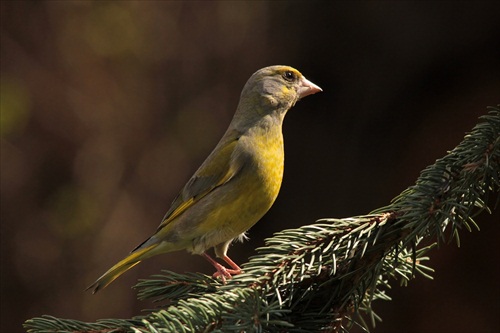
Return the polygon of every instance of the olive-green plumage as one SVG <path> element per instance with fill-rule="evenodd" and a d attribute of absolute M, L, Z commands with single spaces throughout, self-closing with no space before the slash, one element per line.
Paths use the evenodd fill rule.
<path fill-rule="evenodd" d="M 155 234 L 133 250 L 131 254 L 111 268 L 92 285 L 87 289 L 93 289 L 94 293 L 108 285 L 123 273 L 144 259 L 163 253 L 185 249 L 191 253 L 204 255 L 217 269 L 216 275 L 224 279 L 240 272 L 239 267 L 226 255 L 229 244 L 236 238 L 240 237 L 267 212 L 277 197 L 283 177 L 284 155 L 282 129 L 282 124 L 285 114 L 300 98 L 321 91 L 319 87 L 310 82 L 295 69 L 287 66 L 271 66 L 259 70 L 250 77 L 242 91 L 236 112 L 225 134 L 212 152 L 187 183 L 175 199 Z M 208 256 L 205 251 L 213 246 L 216 254 L 232 267 L 227 269 Z"/>

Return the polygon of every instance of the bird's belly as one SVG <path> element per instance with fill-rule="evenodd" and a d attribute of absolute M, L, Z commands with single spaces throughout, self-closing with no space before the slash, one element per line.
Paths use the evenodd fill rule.
<path fill-rule="evenodd" d="M 199 254 L 209 248 L 235 238 L 245 232 L 261 219 L 264 214 L 268 211 L 276 199 L 281 185 L 283 174 L 283 148 L 281 140 L 276 149 L 266 146 L 257 157 L 253 158 L 252 162 L 244 166 L 237 176 L 202 199 L 197 203 L 198 209 L 185 212 L 180 218 L 185 221 L 184 225 L 189 226 L 194 220 L 198 222 L 192 238 L 192 244 L 188 251 Z M 192 216 L 191 212 L 197 215 Z"/>
<path fill-rule="evenodd" d="M 252 162 L 244 166 L 242 172 L 241 177 L 235 181 L 234 187 L 241 190 L 234 190 L 241 195 L 235 196 L 234 213 L 242 217 L 238 219 L 240 227 L 238 234 L 246 231 L 258 221 L 270 208 L 276 199 L 280 189 L 283 177 L 284 161 L 283 142 L 280 129 L 275 136 L 268 133 L 263 134 L 264 139 L 252 139 L 253 145 L 250 153 Z"/>
<path fill-rule="evenodd" d="M 206 249 L 235 238 L 249 229 L 260 220 L 273 204 L 277 196 L 281 182 L 282 175 L 279 175 L 280 181 L 275 178 L 271 181 L 260 177 L 247 177 L 243 185 L 241 180 L 236 181 L 218 198 L 215 190 L 213 199 L 217 198 L 218 205 L 208 205 L 206 210 L 206 215 L 200 218 L 205 221 L 199 226 L 203 234 L 193 240 L 193 253 L 199 253 L 205 251 Z"/>

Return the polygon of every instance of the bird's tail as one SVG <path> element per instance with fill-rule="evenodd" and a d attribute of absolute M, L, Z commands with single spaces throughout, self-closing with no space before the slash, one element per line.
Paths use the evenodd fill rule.
<path fill-rule="evenodd" d="M 91 285 L 85 290 L 93 289 L 92 293 L 95 294 L 101 289 L 103 289 L 128 270 L 140 263 L 142 260 L 152 256 L 151 251 L 160 244 L 156 243 L 141 249 L 134 250 L 132 253 L 112 267 L 99 278 Z"/>

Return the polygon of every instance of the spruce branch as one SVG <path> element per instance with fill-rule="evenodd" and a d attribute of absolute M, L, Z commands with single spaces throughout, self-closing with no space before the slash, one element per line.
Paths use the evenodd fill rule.
<path fill-rule="evenodd" d="M 405 285 L 418 274 L 431 279 L 432 269 L 424 264 L 429 260 L 428 252 L 439 243 L 447 243 L 454 239 L 459 245 L 459 232 L 464 229 L 471 231 L 479 228 L 473 219 L 483 211 L 490 212 L 490 206 L 496 207 L 500 201 L 500 107 L 493 107 L 455 149 L 422 171 L 416 183 L 404 191 L 387 206 L 376 210 L 367 215 L 341 219 L 327 218 L 296 229 L 283 230 L 271 237 L 243 267 L 244 273 L 236 276 L 224 285 L 208 276 L 196 273 L 180 274 L 167 271 L 138 283 L 139 298 L 168 303 L 160 309 L 128 320 L 111 319 L 88 323 L 45 316 L 28 320 L 24 326 L 28 332 L 282 332 L 311 332 L 316 331 L 347 332 L 354 324 L 368 330 L 379 318 L 372 308 L 372 302 L 379 300 L 390 300 L 387 291 L 395 280 Z"/>

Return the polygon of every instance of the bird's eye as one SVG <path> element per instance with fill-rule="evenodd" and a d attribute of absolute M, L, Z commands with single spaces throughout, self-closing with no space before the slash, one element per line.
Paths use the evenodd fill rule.
<path fill-rule="evenodd" d="M 290 71 L 285 71 L 283 74 L 283 78 L 288 81 L 291 82 L 295 81 L 296 79 L 296 74 L 294 72 Z"/>

